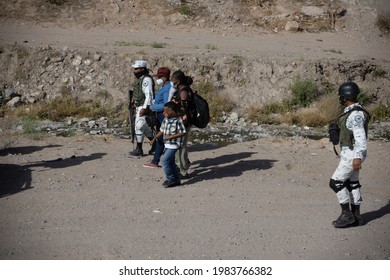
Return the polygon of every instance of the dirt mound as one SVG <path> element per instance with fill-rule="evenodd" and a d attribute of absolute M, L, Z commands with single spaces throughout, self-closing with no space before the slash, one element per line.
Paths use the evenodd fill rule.
<path fill-rule="evenodd" d="M 81 28 L 120 28 L 135 30 L 157 30 L 202 28 L 221 33 L 235 31 L 239 33 L 244 32 L 275 32 L 283 30 L 287 21 L 297 21 L 301 31 L 320 31 L 329 30 L 340 31 L 346 28 L 360 33 L 362 37 L 366 37 L 373 33 L 378 36 L 379 32 L 373 25 L 377 12 L 376 8 L 388 9 L 390 5 L 384 1 L 352 1 L 348 0 L 340 1 L 323 0 L 303 1 L 277 0 L 251 0 L 209 1 L 205 0 L 195 1 L 169 0 L 160 1 L 142 0 L 125 1 L 121 0 L 106 1 L 90 0 L 83 1 L 69 0 L 17 0 L 0 2 L 0 17 L 2 22 L 25 24 L 30 23 L 42 25 L 55 24 L 64 28 L 77 26 Z"/>

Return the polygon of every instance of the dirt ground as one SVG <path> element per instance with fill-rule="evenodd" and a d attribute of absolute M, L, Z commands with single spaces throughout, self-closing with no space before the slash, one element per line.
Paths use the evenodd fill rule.
<path fill-rule="evenodd" d="M 15 139 L 12 148 L 1 151 L 0 177 L 1 182 L 0 215 L 0 259 L 268 259 L 390 259 L 390 196 L 387 157 L 390 151 L 390 143 L 386 141 L 370 141 L 369 154 L 361 172 L 363 200 L 362 211 L 365 222 L 364 226 L 345 229 L 334 229 L 330 222 L 340 214 L 335 195 L 328 186 L 329 178 L 338 162 L 330 144 L 325 140 L 312 140 L 299 137 L 286 138 L 278 137 L 261 138 L 253 141 L 220 146 L 211 143 L 190 145 L 191 178 L 183 181 L 183 186 L 165 190 L 161 185 L 164 180 L 164 170 L 143 168 L 142 164 L 150 160 L 150 155 L 139 159 L 128 159 L 126 153 L 132 149 L 130 140 L 96 137 L 51 138 L 35 141 L 24 138 Z"/>
<path fill-rule="evenodd" d="M 330 224 L 341 213 L 335 195 L 328 185 L 329 179 L 338 162 L 330 143 L 325 140 L 312 140 L 299 137 L 269 137 L 247 142 L 221 146 L 211 143 L 190 145 L 191 176 L 182 186 L 170 189 L 163 189 L 164 174 L 162 169 L 152 170 L 141 166 L 150 160 L 150 155 L 139 159 L 126 158 L 132 146 L 129 140 L 95 136 L 66 138 L 56 137 L 33 141 L 25 137 L 10 137 L 1 130 L 0 139 L 10 147 L 0 151 L 0 259 L 177 259 L 370 259 L 390 259 L 390 180 L 388 158 L 390 151 L 390 141 L 369 141 L 368 157 L 361 170 L 363 226 L 337 230 Z M 188 51 L 187 44 L 198 42 L 218 45 L 220 55 L 270 56 L 303 59 L 319 59 L 333 55 L 323 49 L 341 50 L 341 59 L 388 59 L 390 52 L 388 40 L 382 37 L 375 40 L 362 40 L 352 29 L 337 33 L 293 34 L 283 32 L 272 34 L 239 33 L 215 34 L 206 30 L 168 27 L 164 34 L 159 31 L 142 32 L 118 27 L 109 31 L 97 28 L 81 29 L 76 26 L 64 28 L 47 24 L 43 26 L 29 22 L 13 23 L 0 28 L 0 43 L 25 42 L 38 46 L 50 45 L 115 51 L 113 42 L 123 40 L 169 41 L 176 49 L 154 51 Z"/>

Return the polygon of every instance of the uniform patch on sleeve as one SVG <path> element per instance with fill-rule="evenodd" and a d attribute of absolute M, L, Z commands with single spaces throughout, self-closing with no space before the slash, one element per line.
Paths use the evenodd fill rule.
<path fill-rule="evenodd" d="M 145 78 L 142 85 L 144 86 L 142 87 L 146 87 L 150 84 L 149 83 Z"/>
<path fill-rule="evenodd" d="M 364 122 L 364 120 L 362 116 L 360 115 L 356 115 L 354 119 L 354 121 L 358 124 L 360 124 Z"/>

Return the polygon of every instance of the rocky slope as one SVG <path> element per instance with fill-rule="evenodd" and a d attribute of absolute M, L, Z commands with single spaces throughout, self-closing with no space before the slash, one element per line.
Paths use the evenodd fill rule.
<path fill-rule="evenodd" d="M 174 69 L 182 69 L 195 78 L 195 84 L 201 81 L 212 83 L 216 90 L 231 97 L 237 104 L 238 110 L 244 111 L 249 105 L 260 106 L 272 100 L 281 100 L 290 94 L 288 88 L 293 78 L 298 76 L 312 78 L 322 85 L 335 85 L 349 79 L 356 80 L 368 93 L 388 102 L 389 74 L 379 77 L 375 74 L 379 71 L 390 73 L 388 38 L 381 33 L 374 23 L 378 13 L 377 8 L 384 1 L 179 1 L 66 1 L 61 5 L 54 5 L 47 1 L 37 0 L 33 1 L 18 0 L 0 3 L 0 31 L 1 55 L 0 84 L 4 101 L 13 107 L 19 103 L 29 104 L 44 99 L 50 99 L 69 91 L 78 98 L 94 99 L 104 93 L 119 103 L 124 102 L 132 77 L 130 63 L 135 59 L 142 58 L 147 59 L 152 70 L 164 65 Z M 296 33 L 283 29 L 290 20 L 298 23 L 300 31 Z M 330 16 L 335 16 L 326 32 L 320 32 L 324 23 L 329 24 Z M 18 98 L 9 103 L 14 96 Z"/>

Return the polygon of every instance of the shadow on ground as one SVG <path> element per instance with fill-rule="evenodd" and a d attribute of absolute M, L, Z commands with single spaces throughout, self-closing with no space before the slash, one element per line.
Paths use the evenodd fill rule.
<path fill-rule="evenodd" d="M 200 181 L 207 180 L 224 178 L 229 177 L 237 177 L 241 176 L 244 172 L 254 170 L 264 170 L 272 168 L 274 164 L 277 160 L 263 159 L 256 159 L 254 160 L 246 159 L 251 157 L 255 153 L 247 152 L 225 155 L 214 158 L 207 158 L 203 160 L 194 161 L 192 164 L 194 165 L 199 164 L 196 168 L 190 175 L 190 179 L 184 182 L 183 181 L 183 185 L 193 184 Z"/>
<path fill-rule="evenodd" d="M 60 158 L 53 160 L 44 161 L 36 162 L 24 165 L 6 164 L 0 164 L 0 198 L 12 195 L 33 188 L 32 184 L 32 172 L 31 168 L 36 167 L 41 167 L 53 169 L 54 168 L 64 168 L 81 164 L 82 162 L 100 159 L 107 154 L 105 153 L 95 153 L 88 156 L 73 156 L 69 158 L 64 159 Z M 30 151 L 28 147 L 24 147 L 25 149 Z"/>
<path fill-rule="evenodd" d="M 390 199 L 387 204 L 379 209 L 377 210 L 365 213 L 362 214 L 363 224 L 364 225 L 365 225 L 374 220 L 379 219 L 388 214 L 390 214 Z"/>

